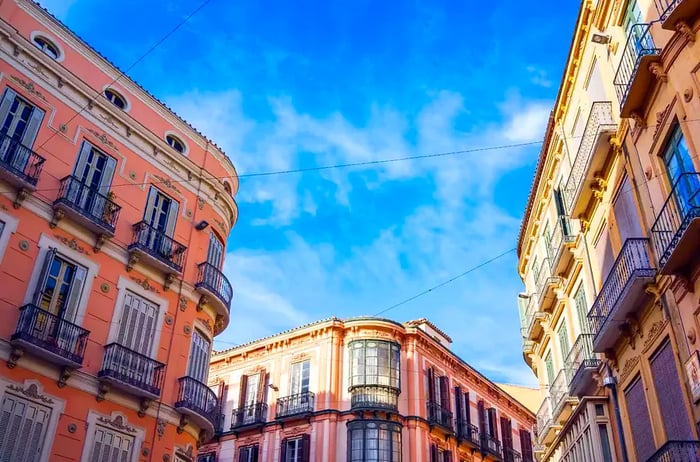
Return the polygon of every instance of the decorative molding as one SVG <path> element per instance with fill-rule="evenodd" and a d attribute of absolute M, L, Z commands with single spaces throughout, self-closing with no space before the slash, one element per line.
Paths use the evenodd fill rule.
<path fill-rule="evenodd" d="M 658 321 L 651 326 L 648 331 L 648 336 L 644 343 L 643 349 L 646 349 L 654 342 L 663 331 L 669 321 L 667 319 L 663 319 Z"/>
<path fill-rule="evenodd" d="M 662 127 L 664 126 L 664 123 L 671 109 L 672 103 L 669 103 L 663 110 L 656 113 L 656 123 L 653 135 L 653 139 L 656 140 Z M 692 94 L 692 89 L 691 92 Z"/>
<path fill-rule="evenodd" d="M 676 25 L 676 30 L 683 35 L 686 39 L 692 43 L 695 43 L 696 39 L 695 33 L 690 25 L 685 21 L 679 21 Z"/>
<path fill-rule="evenodd" d="M 24 88 L 28 92 L 33 95 L 38 97 L 45 101 L 47 100 L 44 95 L 39 91 L 35 87 L 32 81 L 28 82 L 19 77 L 15 76 L 9 76 L 13 81 Z"/>
<path fill-rule="evenodd" d="M 179 306 L 180 310 L 184 312 L 186 310 L 187 306 L 187 299 L 185 296 L 181 296 L 179 300 Z"/>
<path fill-rule="evenodd" d="M 176 446 L 175 450 L 176 454 L 177 455 L 184 458 L 189 462 L 193 462 L 194 461 L 194 457 L 193 448 L 191 444 L 187 444 L 184 448 L 179 446 Z"/>
<path fill-rule="evenodd" d="M 153 174 L 152 177 L 156 179 L 160 183 L 169 189 L 170 189 L 176 192 L 181 195 L 182 195 L 181 191 L 177 188 L 172 180 L 168 178 L 163 177 L 159 175 Z"/>
<path fill-rule="evenodd" d="M 197 206 L 199 210 L 202 210 L 204 207 L 205 201 L 203 198 L 199 197 L 197 199 Z"/>
<path fill-rule="evenodd" d="M 206 328 L 207 331 L 211 334 L 213 334 L 213 327 L 211 323 L 210 319 L 199 317 L 201 318 L 197 318 Z"/>
<path fill-rule="evenodd" d="M 23 395 L 28 398 L 40 401 L 46 404 L 54 404 L 53 400 L 47 396 L 40 393 L 39 391 L 39 387 L 36 383 L 31 383 L 25 388 L 20 385 L 9 384 L 6 388 L 10 390 Z"/>
<path fill-rule="evenodd" d="M 667 82 L 668 77 L 663 67 L 663 65 L 658 62 L 654 62 L 649 65 L 649 69 L 652 74 L 661 82 Z"/>
<path fill-rule="evenodd" d="M 225 224 L 221 221 L 217 219 L 214 219 L 214 221 L 221 232 L 222 233 L 222 237 L 225 237 L 227 234 L 227 230 Z"/>
<path fill-rule="evenodd" d="M 683 97 L 685 102 L 688 103 L 692 100 L 694 92 L 692 87 L 688 87 L 683 93 Z"/>
<path fill-rule="evenodd" d="M 623 367 L 622 371 L 620 373 L 620 382 L 624 382 L 638 364 L 640 361 L 641 357 L 638 355 L 633 357 L 626 360 Z"/>
<path fill-rule="evenodd" d="M 156 424 L 156 430 L 159 440 L 162 439 L 163 435 L 164 435 L 166 426 L 166 422 L 165 421 L 161 419 L 157 419 Z"/>
<path fill-rule="evenodd" d="M 108 146 L 116 151 L 118 151 L 119 150 L 117 146 L 111 141 L 105 133 L 101 133 L 91 128 L 87 127 L 84 129 L 90 133 L 103 144 Z"/>
<path fill-rule="evenodd" d="M 292 358 L 292 362 L 295 362 L 304 360 L 310 358 L 310 357 L 309 353 L 305 352 L 295 354 Z"/>
<path fill-rule="evenodd" d="M 57 239 L 64 245 L 68 247 L 73 250 L 85 255 L 91 255 L 91 253 L 85 248 L 79 244 L 75 238 L 69 239 L 69 238 L 56 233 L 53 236 Z"/>
<path fill-rule="evenodd" d="M 130 276 L 130 279 L 136 283 L 144 289 L 144 290 L 156 293 L 157 294 L 161 294 L 161 291 L 155 286 L 151 285 L 150 280 L 149 282 L 148 278 L 142 279 L 138 277 L 134 276 Z"/>
<path fill-rule="evenodd" d="M 118 430 L 125 432 L 134 434 L 138 432 L 136 429 L 126 423 L 126 419 L 121 415 L 117 415 L 112 418 L 101 416 L 97 417 L 97 420 L 102 423 L 110 426 Z"/>

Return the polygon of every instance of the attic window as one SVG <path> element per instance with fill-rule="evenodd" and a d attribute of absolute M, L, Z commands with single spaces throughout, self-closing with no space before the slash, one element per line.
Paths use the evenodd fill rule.
<path fill-rule="evenodd" d="M 48 39 L 40 35 L 36 35 L 33 39 L 34 44 L 42 51 L 47 55 L 56 61 L 60 58 L 61 54 L 58 46 Z"/>
<path fill-rule="evenodd" d="M 125 98 L 111 88 L 104 89 L 104 95 L 106 99 L 119 108 L 125 111 L 127 107 L 127 103 Z"/>
<path fill-rule="evenodd" d="M 176 151 L 183 154 L 186 152 L 186 148 L 185 143 L 178 138 L 172 135 L 169 134 L 165 136 L 166 143 Z"/>

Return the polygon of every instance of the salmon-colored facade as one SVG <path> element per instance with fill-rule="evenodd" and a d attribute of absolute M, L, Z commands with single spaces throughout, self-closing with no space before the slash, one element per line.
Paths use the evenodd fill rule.
<path fill-rule="evenodd" d="M 0 0 L 0 311 L 0 355 L 6 364 L 0 375 L 0 459 L 16 461 L 160 460 L 194 460 L 197 446 L 214 435 L 220 409 L 215 394 L 206 387 L 212 338 L 228 326 L 232 287 L 221 272 L 226 240 L 238 217 L 234 194 L 239 186 L 234 167 L 220 149 L 127 77 L 34 2 L 23 0 Z"/>
<path fill-rule="evenodd" d="M 531 430 L 535 422 L 534 414 L 463 361 L 450 350 L 451 339 L 426 319 L 403 323 L 377 318 L 356 318 L 345 320 L 331 318 L 213 354 L 210 372 L 210 387 L 218 388 L 224 419 L 219 440 L 200 448 L 200 461 L 289 462 L 327 461 L 360 462 L 371 461 L 404 462 L 492 461 L 533 462 Z"/>

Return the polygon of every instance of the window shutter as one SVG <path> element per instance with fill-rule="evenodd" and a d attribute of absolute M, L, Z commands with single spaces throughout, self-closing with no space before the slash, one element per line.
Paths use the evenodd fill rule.
<path fill-rule="evenodd" d="M 12 104 L 17 97 L 17 93 L 9 87 L 6 87 L 3 96 L 2 101 L 0 101 L 0 127 L 2 127 L 9 112 Z"/>
<path fill-rule="evenodd" d="M 452 452 L 450 451 L 445 451 L 444 454 L 444 462 L 452 462 Z"/>
<path fill-rule="evenodd" d="M 238 407 L 241 408 L 245 407 L 247 403 L 247 389 L 248 375 L 241 375 L 239 387 L 239 396 Z"/>
<path fill-rule="evenodd" d="M 82 291 L 87 275 L 87 270 L 84 268 L 76 265 L 73 280 L 71 284 L 70 289 L 63 316 L 62 317 L 70 322 L 75 322 Z"/>
<path fill-rule="evenodd" d="M 21 141 L 21 144 L 31 149 L 32 148 L 42 121 L 44 115 L 44 111 L 34 106 Z M 24 161 L 26 162 L 26 158 Z"/>
<path fill-rule="evenodd" d="M 266 401 L 267 390 L 267 386 L 269 379 L 269 373 L 266 373 L 264 369 L 260 371 L 258 385 L 258 389 L 257 394 L 256 403 L 265 403 Z"/>
<path fill-rule="evenodd" d="M 302 442 L 302 462 L 310 462 L 310 436 L 309 434 L 305 434 L 301 436 Z"/>
<path fill-rule="evenodd" d="M 117 341 L 121 345 L 149 357 L 152 355 L 153 337 L 159 307 L 145 299 L 127 290 L 124 299 Z"/>
<path fill-rule="evenodd" d="M 432 367 L 431 367 L 427 369 L 428 381 L 428 398 L 430 402 L 435 402 L 435 389 L 434 376 L 434 372 Z"/>
<path fill-rule="evenodd" d="M 478 404 L 479 430 L 483 440 L 488 434 L 487 421 L 485 413 L 484 401 L 479 399 Z"/>
<path fill-rule="evenodd" d="M 501 435 L 504 449 L 513 449 L 513 445 L 512 430 L 511 421 L 506 417 L 500 417 L 501 431 Z"/>
<path fill-rule="evenodd" d="M 197 330 L 194 330 L 192 335 L 191 346 L 187 375 L 202 383 L 206 383 L 208 373 L 209 359 L 209 352 L 210 348 L 209 343 Z"/>
<path fill-rule="evenodd" d="M 100 181 L 100 192 L 105 195 L 109 192 L 113 177 L 116 166 L 116 160 L 109 156 L 105 156 L 106 160 L 103 172 Z"/>
<path fill-rule="evenodd" d="M 455 405 L 456 427 L 458 435 L 463 435 L 463 410 L 462 403 L 463 397 L 460 386 L 454 386 Z"/>
<path fill-rule="evenodd" d="M 77 177 L 78 179 L 82 179 L 85 172 L 85 168 L 89 157 L 93 147 L 88 141 L 84 140 L 83 139 L 73 171 L 73 175 Z"/>
<path fill-rule="evenodd" d="M 449 411 L 450 409 L 450 400 L 449 393 L 448 376 L 439 376 L 440 386 L 440 398 L 441 406 L 445 409 Z"/>
<path fill-rule="evenodd" d="M 471 425 L 471 414 L 470 397 L 469 392 L 465 392 L 463 396 L 464 396 L 464 408 L 465 420 L 467 424 L 467 425 Z"/>
<path fill-rule="evenodd" d="M 438 457 L 439 457 L 438 450 L 437 446 L 434 444 L 431 445 L 430 462 L 439 462 Z"/>
<path fill-rule="evenodd" d="M 631 446 L 636 449 L 637 459 L 642 460 L 646 460 L 653 454 L 656 449 L 645 395 L 643 382 L 639 376 L 633 382 L 624 392 L 628 416 L 631 428 L 633 444 Z"/>
<path fill-rule="evenodd" d="M 133 449 L 134 439 L 129 436 L 106 428 L 98 425 L 95 429 L 95 436 L 93 449 L 90 460 L 95 462 L 109 459 L 114 460 L 126 461 L 131 459 Z"/>
<path fill-rule="evenodd" d="M 0 449 L 4 455 L 14 454 L 13 461 L 24 462 L 29 462 L 40 459 L 40 455 L 45 437 L 45 432 L 51 412 L 50 408 L 32 402 L 6 393 L 3 400 L 0 418 Z"/>
<path fill-rule="evenodd" d="M 33 299 L 33 303 L 41 308 L 41 301 L 51 266 L 56 256 L 57 252 L 55 248 L 51 248 L 46 252 L 44 260 L 35 289 Z"/>
<path fill-rule="evenodd" d="M 498 430 L 497 413 L 495 408 L 492 407 L 488 409 L 489 431 L 490 435 L 494 440 L 498 441 Z"/>
<path fill-rule="evenodd" d="M 246 459 L 246 448 L 242 448 L 239 448 L 238 454 L 239 452 L 238 461 L 239 462 L 248 462 Z"/>
<path fill-rule="evenodd" d="M 531 436 L 530 432 L 521 428 L 520 433 L 520 438 L 521 450 L 522 458 L 523 462 L 533 462 L 533 450 Z"/>
<path fill-rule="evenodd" d="M 174 237 L 174 232 L 176 224 L 178 217 L 178 211 L 179 205 L 177 201 L 171 199 L 170 206 L 168 212 L 168 216 L 166 228 L 166 234 L 170 237 Z"/>
<path fill-rule="evenodd" d="M 281 440 L 280 453 L 280 462 L 286 462 L 286 455 L 288 440 L 289 439 L 285 438 Z"/>
<path fill-rule="evenodd" d="M 651 360 L 651 370 L 656 390 L 664 390 L 660 393 L 657 393 L 662 420 L 666 431 L 666 437 L 670 440 L 690 440 L 694 439 L 692 430 L 686 409 L 684 395 L 682 390 L 671 344 L 667 339 Z"/>
<path fill-rule="evenodd" d="M 259 447 L 256 443 L 252 448 L 252 458 L 251 458 L 253 462 L 258 462 L 258 453 Z"/>
<path fill-rule="evenodd" d="M 568 336 L 567 325 L 565 320 L 563 320 L 559 329 L 558 334 L 562 357 L 565 361 L 570 349 L 569 338 Z"/>

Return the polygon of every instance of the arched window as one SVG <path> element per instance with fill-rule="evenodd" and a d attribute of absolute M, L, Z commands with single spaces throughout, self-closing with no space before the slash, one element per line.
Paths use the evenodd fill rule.
<path fill-rule="evenodd" d="M 61 53 L 59 47 L 51 41 L 45 37 L 40 35 L 36 35 L 33 39 L 34 44 L 47 55 L 56 60 L 60 59 Z"/>
<path fill-rule="evenodd" d="M 127 109 L 127 103 L 125 98 L 117 92 L 110 88 L 104 89 L 104 95 L 106 99 L 119 108 L 123 110 Z"/>
<path fill-rule="evenodd" d="M 164 137 L 169 146 L 173 148 L 176 151 L 180 153 L 185 154 L 187 149 L 185 143 L 180 139 L 173 135 L 169 134 Z"/>
<path fill-rule="evenodd" d="M 401 424 L 394 422 L 366 420 L 355 420 L 348 423 L 348 462 L 365 462 L 376 461 L 397 462 L 401 462 L 401 432 L 402 428 Z"/>

